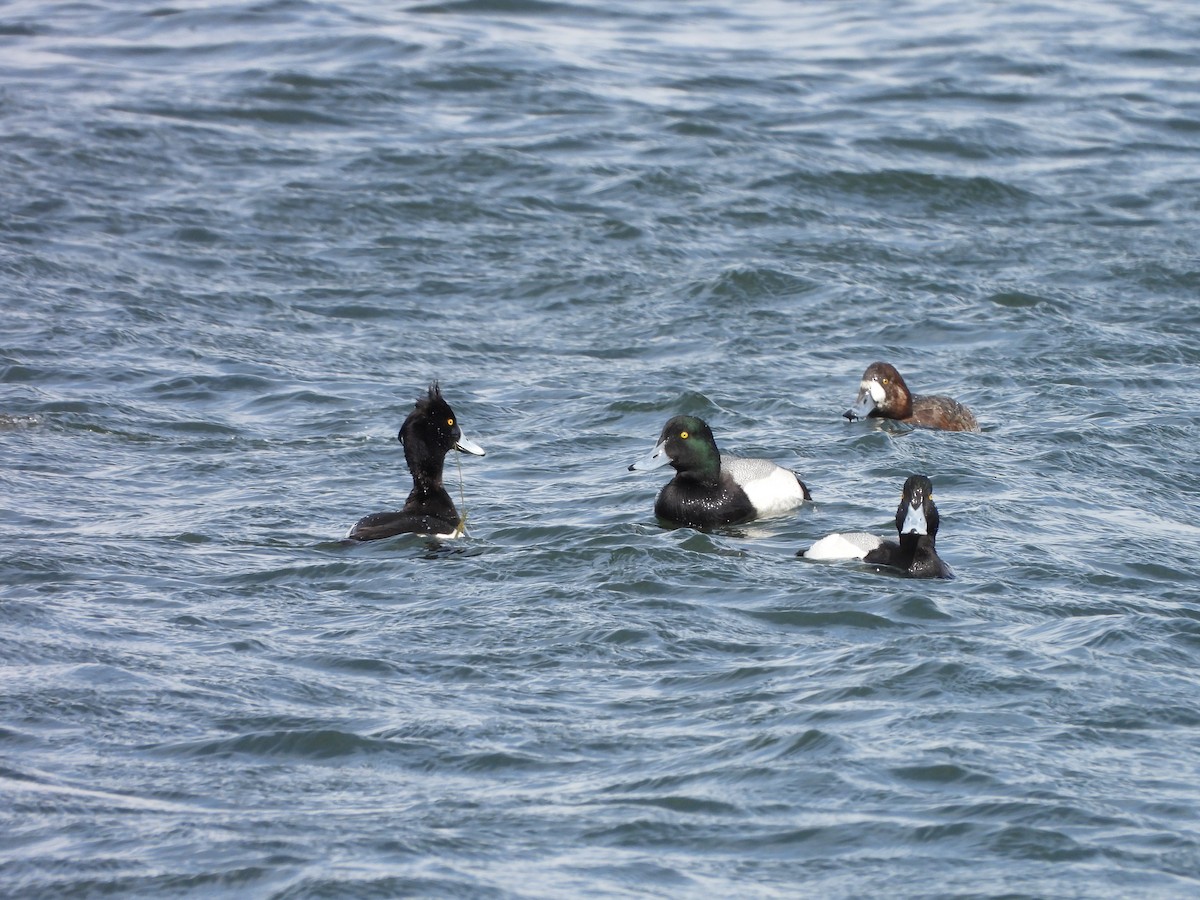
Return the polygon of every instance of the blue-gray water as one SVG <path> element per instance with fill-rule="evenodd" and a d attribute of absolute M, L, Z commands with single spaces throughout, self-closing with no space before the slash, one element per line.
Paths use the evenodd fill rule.
<path fill-rule="evenodd" d="M 1200 11 L 1170 0 L 1034 3 L 457 0 L 388 4 L 349 0 L 211 4 L 95 1 L 0 4 L 0 893 L 6 896 L 855 897 L 879 896 L 1194 897 L 1200 890 L 1200 530 L 1197 526 L 1200 353 Z M 652 501 L 669 472 L 627 472 L 676 412 L 704 415 L 725 450 L 769 456 L 800 471 L 817 501 L 794 515 L 716 534 L 658 527 Z M 338 541 L 360 515 L 400 505 L 410 485 L 395 430 L 434 377 L 487 457 L 449 460 L 447 479 L 467 503 L 470 537 L 451 546 L 412 537 L 350 547 Z M 831 529 L 888 530 L 903 478 L 930 474 L 943 520 L 938 546 L 959 577 L 928 583 L 794 556 Z M 952 393 L 976 410 L 983 434 L 902 433 L 840 419 L 872 360 L 893 361 L 918 391 Z"/>

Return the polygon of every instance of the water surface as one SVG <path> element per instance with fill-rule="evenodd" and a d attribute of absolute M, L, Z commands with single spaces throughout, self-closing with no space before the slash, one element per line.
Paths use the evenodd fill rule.
<path fill-rule="evenodd" d="M 1198 414 L 1187 399 L 1200 371 L 1196 212 L 1200 22 L 1185 4 L 1104 0 L 1070 5 L 551 2 L 171 4 L 91 2 L 0 7 L 0 844 L 0 893 L 13 896 L 865 896 L 1194 897 L 1200 878 Z M 710 534 L 661 527 L 651 512 L 664 472 L 627 472 L 675 413 L 703 415 L 725 450 L 773 458 L 801 472 L 816 501 L 794 515 Z M 415 536 L 354 546 L 339 540 L 361 514 L 398 506 L 411 486 L 394 433 L 434 378 L 487 456 L 448 461 L 447 479 L 468 513 L 469 538 L 443 546 Z M 910 581 L 853 564 L 808 564 L 794 553 L 833 529 L 889 530 L 903 478 L 915 471 L 933 478 L 953 582 Z M 975 409 L 981 435 L 909 431 L 841 420 L 867 363 L 891 360 L 918 391 L 951 393 Z"/>

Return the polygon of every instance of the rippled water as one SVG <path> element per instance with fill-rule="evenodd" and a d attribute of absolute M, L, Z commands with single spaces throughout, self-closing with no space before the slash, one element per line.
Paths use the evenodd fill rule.
<path fill-rule="evenodd" d="M 0 673 L 0 895 L 117 896 L 1195 896 L 1200 887 L 1200 540 L 1193 385 L 1200 373 L 1198 202 L 1200 15 L 1166 0 L 1031 4 L 506 1 L 163 4 L 159 2 L 0 5 Z M 651 510 L 664 473 L 627 472 L 673 413 L 705 416 L 724 450 L 768 456 L 801 472 L 816 501 L 794 515 L 711 534 L 659 527 Z M 470 537 L 449 545 L 412 537 L 353 546 L 339 540 L 360 515 L 401 504 L 410 484 L 394 432 L 433 378 L 487 457 L 451 460 L 446 476 L 468 511 Z M 905 475 L 931 475 L 943 521 L 938 546 L 959 577 L 933 584 L 794 556 L 832 529 L 888 530 Z M 841 420 L 866 364 L 893 361 L 916 390 L 954 394 L 977 412 L 982 435 L 912 432 Z"/>

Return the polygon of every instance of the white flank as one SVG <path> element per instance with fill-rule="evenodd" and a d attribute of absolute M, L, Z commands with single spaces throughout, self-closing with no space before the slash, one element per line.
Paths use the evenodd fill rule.
<path fill-rule="evenodd" d="M 862 559 L 868 552 L 884 544 L 882 539 L 869 533 L 861 532 L 837 533 L 829 535 L 817 541 L 803 554 L 805 558 L 819 560 Z"/>
<path fill-rule="evenodd" d="M 758 516 L 763 517 L 775 515 L 793 510 L 803 503 L 803 492 L 795 473 L 779 466 L 770 460 L 746 458 L 722 454 L 721 461 L 722 467 L 745 492 Z"/>

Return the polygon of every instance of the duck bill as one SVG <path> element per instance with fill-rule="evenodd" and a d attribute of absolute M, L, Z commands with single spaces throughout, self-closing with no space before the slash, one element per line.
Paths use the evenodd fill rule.
<path fill-rule="evenodd" d="M 867 418 L 876 407 L 876 403 L 870 391 L 864 388 L 859 393 L 854 406 L 844 412 L 843 416 L 851 421 Z"/>
<path fill-rule="evenodd" d="M 910 533 L 920 535 L 928 535 L 928 527 L 922 499 L 918 497 L 915 505 L 910 504 L 906 512 L 904 521 L 900 531 L 901 535 Z"/>
<path fill-rule="evenodd" d="M 669 458 L 666 449 L 666 442 L 662 440 L 649 455 L 635 462 L 629 466 L 629 471 L 639 471 L 655 469 L 669 462 Z"/>
<path fill-rule="evenodd" d="M 469 439 L 464 435 L 460 433 L 459 440 L 454 444 L 454 449 L 461 452 L 482 457 L 485 456 L 485 450 L 479 445 Z"/>

